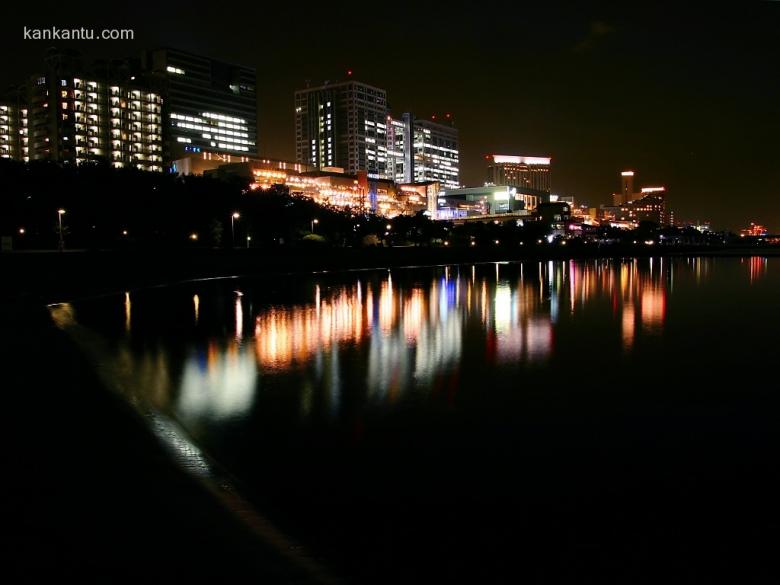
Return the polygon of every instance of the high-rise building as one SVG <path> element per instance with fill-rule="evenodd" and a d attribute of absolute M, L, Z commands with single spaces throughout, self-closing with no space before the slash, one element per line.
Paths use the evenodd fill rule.
<path fill-rule="evenodd" d="M 145 57 L 145 68 L 165 78 L 167 83 L 164 104 L 166 161 L 174 160 L 182 157 L 186 153 L 207 150 L 214 153 L 237 154 L 257 156 L 257 125 L 256 70 L 252 68 L 223 62 L 178 50 L 166 48 L 148 52 Z"/>
<path fill-rule="evenodd" d="M 340 167 L 350 174 L 365 170 L 370 178 L 384 178 L 388 177 L 387 160 L 387 96 L 385 90 L 353 80 L 349 80 L 295 91 L 296 148 L 296 161 L 317 168 Z"/>
<path fill-rule="evenodd" d="M 488 165 L 487 172 L 487 183 L 494 185 L 507 185 L 522 189 L 530 189 L 544 193 L 549 194 L 551 190 L 551 158 L 547 157 L 495 155 L 486 155 Z"/>
<path fill-rule="evenodd" d="M 634 189 L 633 182 L 635 173 L 632 171 L 623 171 L 621 174 L 621 199 L 620 203 L 629 203 L 634 197 Z"/>
<path fill-rule="evenodd" d="M 398 183 L 411 183 L 415 181 L 414 166 L 414 137 L 412 131 L 414 120 L 410 113 L 405 113 L 397 119 L 387 116 L 387 152 L 388 156 L 387 167 L 387 176 Z"/>
<path fill-rule="evenodd" d="M 16 90 L 16 103 L 5 103 L 9 123 L 8 128 L 16 134 L 16 140 L 9 139 L 9 147 L 2 150 L 7 157 L 22 160 L 49 160 L 69 165 L 98 160 L 108 161 L 115 167 L 130 166 L 145 170 L 162 171 L 163 167 L 161 110 L 162 97 L 154 82 L 140 75 L 130 75 L 125 62 L 101 62 L 85 68 L 76 53 L 51 50 L 47 55 L 44 70 L 30 78 L 27 83 Z"/>
<path fill-rule="evenodd" d="M 439 123 L 432 120 L 418 119 L 409 113 L 405 113 L 398 119 L 388 118 L 388 177 L 400 183 L 423 182 L 437 181 L 442 188 L 455 189 L 460 188 L 459 173 L 459 141 L 457 128 L 451 122 Z"/>
<path fill-rule="evenodd" d="M 414 119 L 413 168 L 415 182 L 438 181 L 444 188 L 455 189 L 460 188 L 459 173 L 459 146 L 458 131 L 452 124 L 442 123 L 424 119 Z"/>

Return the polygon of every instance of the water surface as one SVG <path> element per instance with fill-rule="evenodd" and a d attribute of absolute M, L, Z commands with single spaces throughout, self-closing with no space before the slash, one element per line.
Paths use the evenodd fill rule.
<path fill-rule="evenodd" d="M 742 574 L 747 559 L 758 572 L 764 549 L 776 544 L 778 471 L 777 400 L 775 396 L 780 260 L 756 257 L 743 259 L 662 258 L 471 265 L 197 282 L 74 303 L 68 307 L 76 321 L 105 342 L 103 367 L 122 374 L 128 395 L 177 420 L 193 444 L 223 465 L 253 504 L 336 573 L 355 583 L 695 582 L 707 575 Z"/>

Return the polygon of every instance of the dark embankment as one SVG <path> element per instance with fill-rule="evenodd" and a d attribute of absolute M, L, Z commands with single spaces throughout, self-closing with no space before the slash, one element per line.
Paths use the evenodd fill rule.
<path fill-rule="evenodd" d="M 551 245 L 531 246 L 527 248 L 491 247 L 463 248 L 426 247 L 362 248 L 278 248 L 223 250 L 202 249 L 180 250 L 157 250 L 30 252 L 0 254 L 0 272 L 3 276 L 0 299 L 24 299 L 35 302 L 51 302 L 145 286 L 166 284 L 183 280 L 225 276 L 300 273 L 323 270 L 337 270 L 447 264 L 535 259 L 612 258 L 669 255 L 731 255 L 778 254 L 780 248 L 711 247 L 606 246 L 574 244 L 569 246 Z"/>

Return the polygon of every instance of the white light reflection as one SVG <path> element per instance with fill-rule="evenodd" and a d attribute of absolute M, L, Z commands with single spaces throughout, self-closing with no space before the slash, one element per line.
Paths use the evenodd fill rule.
<path fill-rule="evenodd" d="M 125 310 L 125 329 L 128 334 L 131 330 L 131 300 L 129 292 L 125 292 L 124 308 Z"/>
<path fill-rule="evenodd" d="M 243 318 L 242 295 L 238 294 L 236 297 L 234 305 L 236 306 L 234 310 L 235 314 L 235 334 L 236 340 L 240 342 L 243 336 Z"/>
<path fill-rule="evenodd" d="M 177 410 L 185 421 L 190 418 L 224 419 L 242 415 L 249 411 L 253 403 L 257 378 L 257 367 L 255 358 L 249 349 L 232 344 L 225 350 L 220 350 L 212 341 L 205 355 L 194 353 L 189 356 L 184 365 L 177 404 Z"/>

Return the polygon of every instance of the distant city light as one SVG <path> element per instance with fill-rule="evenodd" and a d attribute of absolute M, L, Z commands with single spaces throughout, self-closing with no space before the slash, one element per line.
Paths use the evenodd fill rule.
<path fill-rule="evenodd" d="M 495 163 L 525 164 L 530 165 L 551 165 L 551 158 L 549 157 L 514 156 L 508 155 L 499 155 L 493 154 L 487 158 L 492 158 Z"/>

